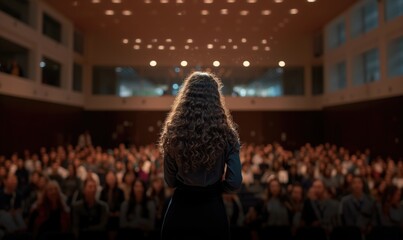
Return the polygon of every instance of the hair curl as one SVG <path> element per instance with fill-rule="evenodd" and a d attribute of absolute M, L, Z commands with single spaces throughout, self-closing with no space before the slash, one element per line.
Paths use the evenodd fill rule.
<path fill-rule="evenodd" d="M 194 171 L 201 168 L 205 168 L 210 171 L 214 166 L 218 157 L 223 154 L 228 144 L 239 149 L 239 137 L 236 124 L 233 121 L 228 109 L 225 106 L 224 98 L 221 93 L 222 83 L 220 79 L 211 73 L 199 72 L 194 72 L 185 79 L 168 115 L 162 130 L 159 141 L 159 147 L 162 153 L 172 157 L 185 172 Z"/>

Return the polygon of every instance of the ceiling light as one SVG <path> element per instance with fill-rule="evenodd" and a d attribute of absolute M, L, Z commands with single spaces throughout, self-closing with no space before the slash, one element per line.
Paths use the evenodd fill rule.
<path fill-rule="evenodd" d="M 187 43 L 193 43 L 193 40 L 191 39 L 187 39 Z"/>
<path fill-rule="evenodd" d="M 165 4 L 169 2 L 169 0 L 160 0 L 160 3 Z"/>
<path fill-rule="evenodd" d="M 94 3 L 100 3 L 100 0 L 92 0 L 92 3 L 96 4 Z"/>
<path fill-rule="evenodd" d="M 166 38 L 166 42 L 172 42 L 172 39 L 168 38 L 167 40 Z"/>
<path fill-rule="evenodd" d="M 270 51 L 270 47 L 268 46 L 267 45 L 264 49 L 266 50 L 264 51 Z"/>
<path fill-rule="evenodd" d="M 78 4 L 77 0 L 76 2 L 75 0 L 73 3 L 73 6 L 77 6 Z"/>
<path fill-rule="evenodd" d="M 109 15 L 114 15 L 114 11 L 112 10 L 107 10 L 106 9 L 105 14 L 111 16 Z"/>
<path fill-rule="evenodd" d="M 311 3 L 317 1 L 315 0 L 308 0 L 306 1 Z"/>
<path fill-rule="evenodd" d="M 132 12 L 129 10 L 124 10 L 123 9 L 122 14 L 126 16 L 132 15 Z"/>
<path fill-rule="evenodd" d="M 256 0 L 247 0 L 248 3 L 256 3 L 258 1 Z"/>
<path fill-rule="evenodd" d="M 237 45 L 233 45 L 233 49 L 237 49 L 239 47 Z"/>
<path fill-rule="evenodd" d="M 129 40 L 125 38 L 125 40 L 124 38 L 122 42 L 125 44 L 126 44 L 130 41 Z"/>
<path fill-rule="evenodd" d="M 205 5 L 206 4 L 210 4 L 213 3 L 213 0 L 204 0 Z"/>
<path fill-rule="evenodd" d="M 293 15 L 298 13 L 298 9 L 294 8 L 292 9 L 290 9 L 290 14 L 294 14 Z"/>
<path fill-rule="evenodd" d="M 112 0 L 112 3 L 121 3 L 121 0 Z"/>
<path fill-rule="evenodd" d="M 177 5 L 178 4 L 181 4 L 185 2 L 182 0 L 176 0 Z"/>
<path fill-rule="evenodd" d="M 157 63 L 155 60 L 151 60 L 153 61 L 150 61 L 149 65 L 150 63 L 150 66 L 154 67 L 158 64 Z"/>
<path fill-rule="evenodd" d="M 138 38 L 134 41 L 137 43 L 141 43 L 143 41 L 139 38 Z"/>
<path fill-rule="evenodd" d="M 140 49 L 140 45 L 135 45 L 132 47 L 136 50 L 139 50 Z"/>
<path fill-rule="evenodd" d="M 237 0 L 227 0 L 228 3 L 233 3 Z"/>
<path fill-rule="evenodd" d="M 213 66 L 215 67 L 219 67 L 220 66 L 220 62 L 216 60 L 216 61 L 213 62 Z"/>
<path fill-rule="evenodd" d="M 242 38 L 241 41 L 242 43 L 246 43 L 247 41 L 247 39 L 246 38 Z"/>
<path fill-rule="evenodd" d="M 232 39 L 228 39 L 228 43 L 231 43 L 232 41 Z"/>
<path fill-rule="evenodd" d="M 163 45 L 159 45 L 158 48 L 160 50 L 164 50 L 164 46 Z"/>
<path fill-rule="evenodd" d="M 189 49 L 189 45 L 185 45 L 184 47 L 185 49 Z"/>
<path fill-rule="evenodd" d="M 267 44 L 267 40 L 266 39 L 262 39 L 261 43 L 263 44 Z"/>
<path fill-rule="evenodd" d="M 243 62 L 243 66 L 245 67 L 249 67 L 250 66 L 250 62 L 246 60 Z"/>
<path fill-rule="evenodd" d="M 252 50 L 257 51 L 259 49 L 258 46 L 254 46 L 253 45 Z"/>
<path fill-rule="evenodd" d="M 148 44 L 147 47 L 148 49 L 152 49 L 152 44 Z"/>
<path fill-rule="evenodd" d="M 247 10 L 241 10 L 240 13 L 241 16 L 245 16 L 249 14 L 249 11 Z"/>
<path fill-rule="evenodd" d="M 155 37 L 153 40 L 152 38 L 152 42 L 155 43 L 158 41 Z"/>
<path fill-rule="evenodd" d="M 175 50 L 175 46 L 170 46 L 169 50 L 170 49 L 171 50 Z"/>
<path fill-rule="evenodd" d="M 220 12 L 222 15 L 227 15 L 228 13 L 228 9 L 221 9 Z"/>
<path fill-rule="evenodd" d="M 213 48 L 213 44 L 208 44 L 207 47 L 208 49 L 212 49 Z"/>
<path fill-rule="evenodd" d="M 188 63 L 186 62 L 188 61 L 182 60 L 184 61 L 180 61 L 182 62 L 180 63 L 182 67 L 186 67 Z"/>
<path fill-rule="evenodd" d="M 201 14 L 204 15 L 208 15 L 209 13 L 209 11 L 207 10 L 201 10 Z"/>
<path fill-rule="evenodd" d="M 285 62 L 283 61 L 279 61 L 278 64 L 280 67 L 284 67 L 285 66 Z"/>
<path fill-rule="evenodd" d="M 144 3 L 149 4 L 151 3 L 151 0 L 144 0 Z"/>
<path fill-rule="evenodd" d="M 220 48 L 224 50 L 225 48 L 226 50 L 226 46 L 225 45 L 221 45 Z"/>
<path fill-rule="evenodd" d="M 271 14 L 271 11 L 266 9 L 267 10 L 262 10 L 261 13 L 262 15 L 266 15 L 266 16 Z"/>
<path fill-rule="evenodd" d="M 275 3 L 282 3 L 284 1 L 282 0 L 274 0 Z"/>

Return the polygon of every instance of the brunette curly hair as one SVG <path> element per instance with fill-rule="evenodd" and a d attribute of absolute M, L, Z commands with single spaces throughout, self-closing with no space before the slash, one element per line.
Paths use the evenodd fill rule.
<path fill-rule="evenodd" d="M 201 72 L 193 72 L 184 81 L 168 115 L 160 135 L 159 143 L 159 147 L 163 156 L 167 155 L 175 160 L 177 163 L 185 172 L 194 171 L 201 168 L 205 168 L 210 171 L 214 166 L 218 157 L 223 153 L 228 145 L 233 147 L 239 150 L 240 144 L 237 130 L 237 126 L 233 121 L 228 109 L 225 106 L 224 98 L 220 91 L 223 85 L 220 79 L 211 73 Z"/>

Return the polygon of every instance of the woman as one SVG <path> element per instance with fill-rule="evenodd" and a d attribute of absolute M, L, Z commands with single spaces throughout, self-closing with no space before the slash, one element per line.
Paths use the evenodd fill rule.
<path fill-rule="evenodd" d="M 107 203 L 109 210 L 108 230 L 113 231 L 117 231 L 119 226 L 119 213 L 121 205 L 124 200 L 124 194 L 122 190 L 118 187 L 117 180 L 115 173 L 113 171 L 109 171 L 106 175 L 105 179 L 106 183 L 104 188 L 103 188 L 101 192 L 100 199 L 101 200 Z"/>
<path fill-rule="evenodd" d="M 209 239 L 229 239 L 229 225 L 222 197 L 223 190 L 229 192 L 237 190 L 241 187 L 242 179 L 239 152 L 240 146 L 238 134 L 231 116 L 224 103 L 224 98 L 221 93 L 222 81 L 210 73 L 195 72 L 186 78 L 175 100 L 172 108 L 165 122 L 160 138 L 159 146 L 164 158 L 164 178 L 169 187 L 175 188 L 170 204 L 166 212 L 161 233 L 163 239 Z"/>
<path fill-rule="evenodd" d="M 64 198 L 62 194 L 59 186 L 57 182 L 53 181 L 49 181 L 46 186 L 42 195 L 33 208 L 30 218 L 31 222 L 31 227 L 36 237 L 35 239 L 45 239 L 50 237 L 49 233 L 50 234 L 65 233 L 70 230 L 70 213 L 69 209 L 65 203 Z"/>
<path fill-rule="evenodd" d="M 145 183 L 141 180 L 137 179 L 134 183 L 130 195 L 129 200 L 122 203 L 120 211 L 120 226 L 122 235 L 119 239 L 131 239 L 130 235 L 141 239 L 146 238 L 144 234 L 148 233 L 154 229 L 156 212 L 154 202 L 149 199 L 146 194 L 146 187 Z"/>

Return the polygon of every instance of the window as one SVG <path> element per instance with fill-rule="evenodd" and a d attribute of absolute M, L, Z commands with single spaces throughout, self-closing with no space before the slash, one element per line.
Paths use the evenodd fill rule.
<path fill-rule="evenodd" d="M 377 0 L 367 0 L 361 5 L 352 12 L 351 17 L 351 34 L 353 38 L 370 31 L 378 26 L 378 9 Z"/>
<path fill-rule="evenodd" d="M 7 0 L 0 0 L 0 11 L 2 11 L 11 16 L 25 23 L 29 23 L 29 11 L 30 7 L 29 0 L 11 0 L 13 1 Z"/>
<path fill-rule="evenodd" d="M 1 37 L 0 38 L 0 72 L 6 73 L 21 77 L 28 78 L 29 76 L 28 68 L 29 50 L 26 48 L 10 41 Z"/>
<path fill-rule="evenodd" d="M 340 62 L 331 67 L 329 79 L 330 79 L 329 90 L 332 92 L 338 90 L 344 89 L 346 86 L 347 81 L 346 80 L 346 63 L 343 61 L 344 62 Z"/>
<path fill-rule="evenodd" d="M 82 33 L 76 30 L 74 32 L 74 50 L 76 53 L 83 54 L 84 52 L 84 37 Z"/>
<path fill-rule="evenodd" d="M 62 40 L 62 28 L 60 23 L 56 20 L 45 13 L 44 15 L 43 13 L 43 34 L 58 42 L 61 42 Z"/>
<path fill-rule="evenodd" d="M 403 0 L 386 0 L 385 3 L 385 17 L 387 21 L 391 20 L 399 16 L 402 16 L 403 14 Z"/>
<path fill-rule="evenodd" d="M 45 57 L 43 57 L 41 63 L 40 61 L 40 66 L 42 70 L 42 83 L 53 86 L 60 87 L 61 87 L 61 64 L 55 61 Z"/>
<path fill-rule="evenodd" d="M 282 84 L 283 86 L 283 95 L 304 95 L 304 68 L 300 67 L 297 67 L 293 68 L 283 68 Z"/>
<path fill-rule="evenodd" d="M 327 35 L 327 39 L 328 45 L 330 49 L 336 48 L 342 45 L 346 40 L 345 26 L 345 22 L 344 18 L 339 20 L 330 26 Z"/>
<path fill-rule="evenodd" d="M 323 74 L 324 74 L 323 70 L 323 66 L 313 66 L 312 69 L 312 94 L 314 95 L 318 95 L 323 94 L 324 77 Z"/>
<path fill-rule="evenodd" d="M 73 71 L 73 91 L 82 92 L 82 86 L 83 70 L 82 65 L 75 63 L 74 62 Z"/>
<path fill-rule="evenodd" d="M 403 75 L 403 36 L 401 37 L 391 41 L 388 46 L 387 64 L 388 70 L 388 77 L 392 77 L 401 76 Z"/>
<path fill-rule="evenodd" d="M 380 76 L 379 52 L 378 49 L 372 49 L 358 56 L 354 59 L 353 74 L 353 84 L 355 85 L 359 85 L 372 82 L 379 80 Z"/>

